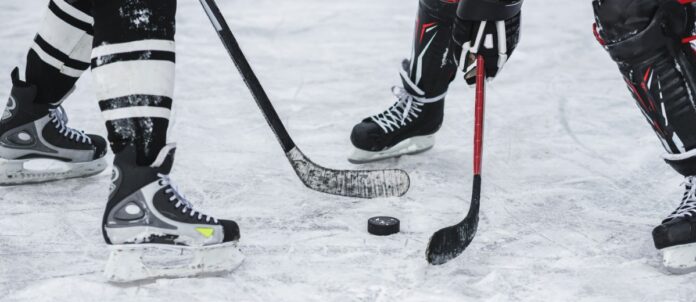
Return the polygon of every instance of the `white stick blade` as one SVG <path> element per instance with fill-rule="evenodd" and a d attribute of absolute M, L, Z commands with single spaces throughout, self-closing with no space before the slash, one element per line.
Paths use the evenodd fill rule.
<path fill-rule="evenodd" d="M 314 163 L 305 156 L 298 148 L 294 148 L 286 154 L 288 158 L 291 162 L 298 176 L 307 187 L 317 191 L 334 195 L 361 198 L 371 198 L 403 196 L 408 190 L 410 186 L 410 179 L 407 173 L 402 170 L 335 170 L 322 167 Z"/>

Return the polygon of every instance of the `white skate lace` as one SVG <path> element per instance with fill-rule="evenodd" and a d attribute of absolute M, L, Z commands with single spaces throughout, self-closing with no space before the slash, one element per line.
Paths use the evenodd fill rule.
<path fill-rule="evenodd" d="M 169 202 L 176 202 L 175 206 L 176 210 L 183 206 L 182 213 L 187 214 L 192 218 L 197 216 L 197 220 L 202 220 L 204 215 L 207 217 L 205 222 L 210 222 L 211 220 L 215 223 L 218 223 L 218 220 L 210 216 L 206 216 L 206 215 L 194 209 L 193 205 L 184 195 L 179 192 L 177 187 L 173 183 L 168 175 L 158 174 L 160 184 L 164 186 L 169 188 L 165 190 L 165 193 L 170 195 Z"/>
<path fill-rule="evenodd" d="M 676 218 L 685 217 L 690 217 L 696 214 L 696 176 L 691 176 L 686 178 L 684 185 L 687 188 L 680 206 L 666 219 L 669 220 Z"/>
<path fill-rule="evenodd" d="M 404 88 L 395 86 L 396 87 L 392 87 L 392 93 L 398 98 L 397 102 L 384 112 L 377 115 L 372 116 L 371 120 L 381 127 L 384 132 L 387 133 L 397 130 L 411 122 L 416 118 L 418 118 L 424 104 L 436 102 L 444 98 L 445 94 L 432 98 L 419 97 L 411 94 Z"/>
<path fill-rule="evenodd" d="M 68 120 L 67 115 L 61 106 L 53 109 L 49 109 L 49 116 L 51 119 L 51 121 L 55 126 L 59 133 L 73 141 L 91 144 L 92 142 L 90 137 L 82 131 L 77 130 L 69 127 L 67 125 Z"/>

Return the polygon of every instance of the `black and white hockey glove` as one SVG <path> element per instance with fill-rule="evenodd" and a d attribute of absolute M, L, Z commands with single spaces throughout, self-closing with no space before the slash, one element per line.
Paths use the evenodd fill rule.
<path fill-rule="evenodd" d="M 462 0 L 459 5 L 453 36 L 455 42 L 462 47 L 464 55 L 463 64 L 466 82 L 473 85 L 476 81 L 476 55 L 483 55 L 486 62 L 486 72 L 487 78 L 495 78 L 499 72 L 512 54 L 519 41 L 522 0 Z"/>

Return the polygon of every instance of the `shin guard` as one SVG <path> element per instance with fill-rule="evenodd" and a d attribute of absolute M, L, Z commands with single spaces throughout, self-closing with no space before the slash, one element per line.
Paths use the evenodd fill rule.
<path fill-rule="evenodd" d="M 414 36 L 414 43 L 412 56 L 405 68 L 411 83 L 415 84 L 421 91 L 417 94 L 430 98 L 442 95 L 447 91 L 449 84 L 457 73 L 457 60 L 461 54 L 461 48 L 452 42 L 452 32 L 459 0 L 420 0 L 418 16 Z"/>
<path fill-rule="evenodd" d="M 684 154 L 696 148 L 696 52 L 696 46 L 696 33 L 694 29 L 694 10 L 691 4 L 683 5 L 676 1 L 666 1 L 642 0 L 629 2 L 616 0 L 593 1 L 596 17 L 595 34 L 617 64 L 625 79 L 627 85 L 642 112 L 657 134 L 668 153 L 672 155 Z"/>

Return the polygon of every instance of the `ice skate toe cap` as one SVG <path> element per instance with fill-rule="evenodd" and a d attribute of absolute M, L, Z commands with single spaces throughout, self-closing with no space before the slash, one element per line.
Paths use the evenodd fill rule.
<path fill-rule="evenodd" d="M 98 135 L 92 134 L 87 135 L 89 136 L 95 149 L 94 156 L 93 160 L 94 159 L 98 159 L 104 157 L 106 154 L 107 143 L 105 139 L 102 137 Z"/>
<path fill-rule="evenodd" d="M 355 147 L 362 150 L 371 151 L 378 151 L 385 148 L 383 143 L 379 138 L 385 135 L 383 131 L 377 124 L 370 122 L 364 121 L 354 126 L 351 135 L 351 141 Z"/>
<path fill-rule="evenodd" d="M 687 244 L 696 242 L 696 233 L 691 219 L 678 218 L 664 223 L 653 230 L 653 237 L 656 249 L 662 249 L 676 245 Z"/>

